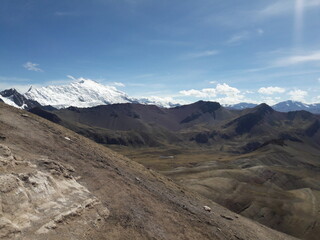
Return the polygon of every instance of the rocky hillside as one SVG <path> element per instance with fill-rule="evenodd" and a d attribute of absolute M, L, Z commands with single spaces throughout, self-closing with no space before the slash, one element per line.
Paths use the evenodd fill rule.
<path fill-rule="evenodd" d="M 160 171 L 186 187 L 234 211 L 268 226 L 300 238 L 311 239 L 316 239 L 320 230 L 318 213 L 320 197 L 319 193 L 320 116 L 306 111 L 300 111 L 284 113 L 275 111 L 272 107 L 265 104 L 261 104 L 251 109 L 235 110 L 226 109 L 218 103 L 200 101 L 193 104 L 166 109 L 138 104 L 119 104 L 82 109 L 78 108 L 72 108 L 49 111 L 38 108 L 30 110 L 34 113 L 86 136 L 99 143 L 106 144 L 123 153 L 148 167 Z"/>
<path fill-rule="evenodd" d="M 26 112 L 0 103 L 0 175 L 1 181 L 0 188 L 1 194 L 0 235 L 1 239 L 292 239 L 292 238 L 263 226 L 229 211 L 207 199 L 178 186 L 168 179 L 114 152 L 62 127 Z"/>

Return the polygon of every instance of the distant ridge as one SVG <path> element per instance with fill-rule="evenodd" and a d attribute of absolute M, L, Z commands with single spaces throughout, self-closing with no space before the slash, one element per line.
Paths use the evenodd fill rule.
<path fill-rule="evenodd" d="M 0 100 L 8 104 L 18 108 L 27 109 L 38 106 L 51 106 L 58 109 L 62 108 L 75 107 L 84 108 L 102 105 L 106 105 L 122 103 L 138 103 L 146 105 L 155 105 L 164 108 L 172 108 L 182 105 L 169 97 L 159 97 L 153 96 L 151 97 L 137 98 L 129 96 L 112 85 L 104 85 L 89 79 L 79 78 L 68 84 L 55 86 L 49 86 L 37 88 L 32 87 L 24 94 L 19 93 L 16 89 L 10 89 L 0 92 Z M 320 114 L 320 103 L 308 104 L 296 101 L 289 100 L 270 106 L 275 110 L 280 112 L 299 111 L 304 110 L 316 114 Z M 232 105 L 224 105 L 225 108 L 233 110 L 243 110 L 256 107 L 259 104 L 244 102 L 243 102 Z"/>
<path fill-rule="evenodd" d="M 288 100 L 286 101 L 280 102 L 276 104 L 271 106 L 273 109 L 279 112 L 302 111 L 300 110 L 302 110 L 310 112 L 316 114 L 320 114 L 320 103 L 310 104 L 309 104 L 304 103 L 296 101 Z M 229 109 L 239 110 L 242 110 L 250 108 L 253 108 L 257 106 L 257 104 L 243 102 L 237 104 L 224 106 Z"/>
<path fill-rule="evenodd" d="M 301 102 L 289 100 L 287 101 L 281 102 L 277 104 L 272 106 L 274 110 L 281 112 L 298 111 L 303 110 L 311 112 L 311 113 L 320 114 L 320 103 L 312 104 L 306 104 Z"/>

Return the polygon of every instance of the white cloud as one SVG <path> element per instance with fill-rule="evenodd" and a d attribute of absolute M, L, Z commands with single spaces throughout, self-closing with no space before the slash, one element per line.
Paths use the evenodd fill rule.
<path fill-rule="evenodd" d="M 192 59 L 197 58 L 208 57 L 216 55 L 220 52 L 216 50 L 205 50 L 207 51 L 196 52 L 187 54 L 183 56 L 183 59 Z"/>
<path fill-rule="evenodd" d="M 160 105 L 164 107 L 170 107 L 175 104 L 188 104 L 189 102 L 183 100 L 177 99 L 172 98 L 174 97 L 168 96 L 162 96 L 164 97 L 156 96 L 150 96 L 148 97 L 144 97 L 141 99 L 146 100 L 147 105 L 148 104 L 153 104 Z"/>
<path fill-rule="evenodd" d="M 274 87 L 270 86 L 272 87 L 263 87 L 258 90 L 259 93 L 267 95 L 271 95 L 277 93 L 284 93 L 285 91 L 285 89 L 283 88 L 278 87 Z"/>
<path fill-rule="evenodd" d="M 43 72 L 43 70 L 37 66 L 39 66 L 40 65 L 35 63 L 29 62 L 25 62 L 27 63 L 23 64 L 23 67 L 30 71 Z"/>
<path fill-rule="evenodd" d="M 308 94 L 308 92 L 302 90 L 296 89 L 298 90 L 293 90 L 288 93 L 288 96 L 289 94 L 291 100 L 297 101 L 306 102 L 305 98 Z"/>
<path fill-rule="evenodd" d="M 277 66 L 288 66 L 297 64 L 301 64 L 309 62 L 320 62 L 320 51 L 316 51 L 311 53 L 303 55 L 295 55 L 286 57 L 276 60 L 274 64 Z"/>
<path fill-rule="evenodd" d="M 192 89 L 188 90 L 183 90 L 179 92 L 181 94 L 185 96 L 193 97 L 210 100 L 211 101 L 216 101 L 222 104 L 233 104 L 245 101 L 245 97 L 241 92 L 239 89 L 232 87 L 225 83 L 221 84 L 217 84 L 216 88 L 206 88 L 199 90 Z"/>
<path fill-rule="evenodd" d="M 228 84 L 224 83 L 222 84 L 217 84 L 216 91 L 219 94 L 230 96 L 235 96 L 239 94 L 240 94 L 240 90 L 236 89 L 238 88 L 230 87 Z"/>
<path fill-rule="evenodd" d="M 200 90 L 191 89 L 189 90 L 183 90 L 179 92 L 181 94 L 185 96 L 191 96 L 201 98 L 205 98 L 217 96 L 215 94 L 212 96 L 208 95 L 208 92 L 203 91 L 206 89 Z M 216 90 L 212 88 L 212 92 L 213 92 Z M 208 88 L 207 90 L 209 90 Z"/>
<path fill-rule="evenodd" d="M 313 97 L 311 101 L 311 103 L 320 103 L 320 95 Z"/>
<path fill-rule="evenodd" d="M 255 91 L 247 90 L 244 92 L 247 94 L 253 94 L 254 92 Z"/>
<path fill-rule="evenodd" d="M 114 82 L 111 84 L 117 87 L 125 87 L 125 84 L 124 84 L 120 82 Z"/>
<path fill-rule="evenodd" d="M 276 102 L 275 98 L 271 97 L 263 97 L 262 100 L 262 102 L 272 106 L 273 105 L 274 105 L 280 101 L 278 99 Z"/>

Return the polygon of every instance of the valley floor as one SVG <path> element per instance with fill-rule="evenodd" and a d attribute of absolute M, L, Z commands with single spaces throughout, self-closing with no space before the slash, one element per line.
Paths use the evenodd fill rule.
<path fill-rule="evenodd" d="M 227 145 L 208 146 L 192 145 L 184 147 L 173 146 L 157 148 L 138 148 L 118 146 L 110 146 L 115 150 L 142 164 L 148 168 L 154 169 L 173 179 L 177 183 L 187 188 L 195 191 L 237 213 L 255 220 L 267 226 L 303 239 L 317 240 L 320 233 L 320 174 L 319 149 L 300 143 L 286 141 L 284 145 L 270 144 L 247 154 L 233 153 L 231 151 L 236 143 Z"/>

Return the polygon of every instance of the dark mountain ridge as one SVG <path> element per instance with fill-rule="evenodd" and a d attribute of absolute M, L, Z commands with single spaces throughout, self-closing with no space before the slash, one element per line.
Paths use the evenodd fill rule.
<path fill-rule="evenodd" d="M 261 138 L 264 141 L 280 138 L 284 135 L 291 136 L 291 139 L 298 139 L 306 137 L 313 137 L 318 138 L 318 134 L 317 121 L 320 117 L 305 111 L 282 113 L 274 110 L 266 104 L 261 104 L 252 109 L 238 110 L 229 110 L 223 107 L 219 103 L 199 101 L 195 103 L 168 109 L 158 107 L 153 105 L 131 104 L 123 104 L 105 105 L 89 108 L 78 108 L 72 107 L 65 109 L 48 111 L 36 109 L 30 111 L 69 128 L 88 137 L 92 134 L 94 135 L 93 139 L 101 139 L 97 142 L 109 144 L 132 145 L 161 145 L 174 142 L 178 143 L 194 141 L 200 143 L 212 144 L 230 139 L 239 138 L 246 133 L 247 139 Z"/>

